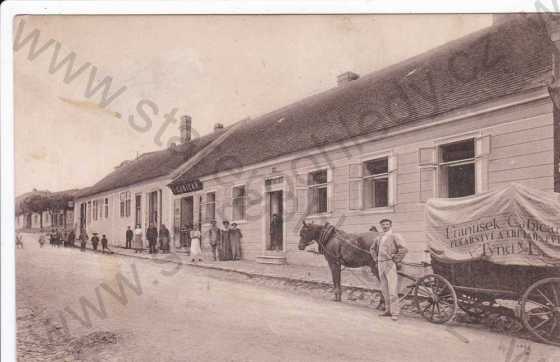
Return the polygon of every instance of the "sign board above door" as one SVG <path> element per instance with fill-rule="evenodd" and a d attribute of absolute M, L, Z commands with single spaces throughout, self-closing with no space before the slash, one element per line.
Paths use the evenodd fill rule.
<path fill-rule="evenodd" d="M 179 194 L 194 192 L 203 189 L 203 185 L 201 181 L 199 180 L 193 180 L 195 181 L 191 181 L 171 186 L 172 193 L 176 195 Z"/>

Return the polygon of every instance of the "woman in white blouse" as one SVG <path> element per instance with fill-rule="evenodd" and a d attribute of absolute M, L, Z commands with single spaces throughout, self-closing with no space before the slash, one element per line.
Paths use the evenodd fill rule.
<path fill-rule="evenodd" d="M 191 261 L 194 262 L 198 259 L 198 261 L 202 261 L 201 238 L 201 233 L 199 229 L 198 225 L 194 225 L 193 230 L 190 231 L 190 235 L 191 241 L 190 251 Z"/>

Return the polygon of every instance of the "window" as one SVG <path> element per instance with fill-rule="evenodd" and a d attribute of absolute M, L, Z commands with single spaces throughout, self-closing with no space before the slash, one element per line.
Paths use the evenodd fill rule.
<path fill-rule="evenodd" d="M 363 207 L 366 209 L 381 207 L 388 207 L 389 191 L 389 166 L 388 157 L 384 158 L 376 159 L 364 162 L 362 174 L 363 176 Z"/>
<path fill-rule="evenodd" d="M 474 138 L 462 141 L 456 142 L 439 146 L 438 168 L 440 197 L 456 198 L 475 194 L 476 186 L 475 159 L 475 143 Z"/>
<path fill-rule="evenodd" d="M 98 218 L 98 200 L 93 200 L 93 219 L 95 222 Z"/>
<path fill-rule="evenodd" d="M 328 179 L 327 169 L 316 171 L 309 173 L 307 178 L 308 192 L 308 196 L 309 204 L 308 206 L 310 214 L 317 214 L 324 213 L 328 211 Z"/>
<path fill-rule="evenodd" d="M 135 197 L 135 225 L 142 225 L 141 218 L 141 206 L 142 198 L 141 194 L 136 194 Z"/>
<path fill-rule="evenodd" d="M 104 217 L 107 218 L 109 217 L 109 202 L 108 198 L 105 198 L 104 201 Z"/>
<path fill-rule="evenodd" d="M 232 208 L 233 206 L 232 215 L 232 220 L 245 220 L 246 216 L 246 197 L 245 186 L 237 186 L 232 188 Z"/>
<path fill-rule="evenodd" d="M 88 201 L 87 206 L 87 223 L 90 224 L 92 219 L 92 202 L 90 201 Z"/>
<path fill-rule="evenodd" d="M 208 192 L 207 194 L 206 192 L 205 209 L 205 222 L 208 223 L 215 219 L 216 203 L 215 192 Z"/>
<path fill-rule="evenodd" d="M 125 215 L 126 217 L 130 217 L 131 215 L 131 194 L 130 192 L 126 192 L 125 211 Z"/>
<path fill-rule="evenodd" d="M 120 195 L 120 214 L 121 218 L 124 217 L 130 217 L 131 213 L 131 193 L 129 192 L 121 192 Z"/>
<path fill-rule="evenodd" d="M 125 210 L 126 196 L 126 192 L 121 192 L 119 196 L 120 198 L 120 216 L 121 218 L 125 217 Z"/>

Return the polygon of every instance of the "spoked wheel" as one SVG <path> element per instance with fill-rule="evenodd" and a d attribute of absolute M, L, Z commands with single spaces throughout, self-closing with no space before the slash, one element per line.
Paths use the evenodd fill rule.
<path fill-rule="evenodd" d="M 560 346 L 560 278 L 554 277 L 540 280 L 530 286 L 525 292 L 521 300 L 521 319 L 526 329 L 543 342 Z"/>
<path fill-rule="evenodd" d="M 423 277 L 417 281 L 414 298 L 417 310 L 424 318 L 433 323 L 444 323 L 450 320 L 455 316 L 457 309 L 457 297 L 453 286 L 444 278 L 435 274 L 431 274 Z"/>

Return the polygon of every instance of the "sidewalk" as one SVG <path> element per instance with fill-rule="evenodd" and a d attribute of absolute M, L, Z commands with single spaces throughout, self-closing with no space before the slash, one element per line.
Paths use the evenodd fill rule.
<path fill-rule="evenodd" d="M 188 255 L 183 252 L 179 252 L 167 254 L 163 254 L 159 252 L 155 254 L 150 254 L 145 250 L 142 254 L 135 253 L 133 249 L 128 249 L 112 246 L 111 251 L 117 255 L 147 259 L 154 259 L 167 260 L 170 262 L 179 262 L 196 267 L 223 271 L 237 273 L 252 277 L 259 277 L 292 281 L 293 282 L 308 283 L 325 286 L 332 287 L 332 280 L 330 271 L 327 266 L 323 267 L 289 264 L 280 265 L 268 264 L 263 264 L 248 260 L 234 261 L 206 261 L 193 263 Z M 346 288 L 370 291 L 373 290 L 379 290 L 379 282 L 373 275 L 368 267 L 353 269 L 348 268 L 341 272 L 342 286 Z M 92 247 L 88 244 L 88 251 Z"/>

